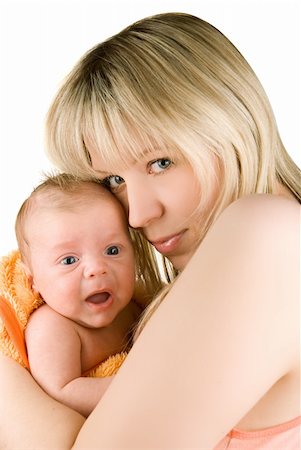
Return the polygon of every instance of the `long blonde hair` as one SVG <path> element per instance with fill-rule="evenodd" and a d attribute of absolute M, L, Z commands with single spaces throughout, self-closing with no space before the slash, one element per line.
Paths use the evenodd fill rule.
<path fill-rule="evenodd" d="M 129 158 L 139 158 L 142 141 L 145 146 L 163 148 L 171 155 L 180 155 L 193 166 L 202 188 L 201 208 L 213 177 L 212 154 L 219 160 L 223 175 L 222 187 L 214 207 L 200 230 L 200 241 L 216 218 L 231 202 L 245 195 L 256 193 L 276 193 L 280 183 L 286 186 L 300 202 L 300 172 L 285 149 L 279 135 L 272 109 L 263 88 L 250 66 L 230 41 L 212 25 L 196 17 L 181 13 L 168 13 L 149 17 L 137 22 L 87 52 L 64 81 L 49 111 L 46 126 L 47 151 L 52 161 L 63 170 L 77 174 L 94 174 L 89 157 L 89 145 L 101 152 L 103 158 L 115 165 L 128 164 Z M 147 243 L 143 242 L 140 247 L 147 251 L 156 266 L 155 258 Z M 166 266 L 167 278 L 174 279 L 172 268 Z"/>

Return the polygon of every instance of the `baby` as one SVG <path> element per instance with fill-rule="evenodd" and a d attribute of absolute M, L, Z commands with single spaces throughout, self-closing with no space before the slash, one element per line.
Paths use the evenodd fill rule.
<path fill-rule="evenodd" d="M 31 373 L 44 390 L 59 401 L 87 416 L 95 407 L 111 381 L 111 377 L 103 378 L 84 377 L 83 374 L 110 356 L 125 349 L 130 340 L 130 331 L 138 319 L 141 309 L 133 300 L 135 281 L 135 269 L 134 252 L 125 215 L 117 199 L 99 183 L 92 181 L 82 181 L 65 174 L 47 178 L 22 205 L 16 220 L 16 234 L 25 270 L 35 291 L 39 292 L 45 303 L 32 314 L 25 331 L 25 336 Z"/>

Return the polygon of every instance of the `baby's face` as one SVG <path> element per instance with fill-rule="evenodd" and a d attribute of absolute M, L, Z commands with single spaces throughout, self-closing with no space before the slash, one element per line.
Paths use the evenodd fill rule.
<path fill-rule="evenodd" d="M 34 212 L 27 225 L 27 234 L 30 250 L 30 258 L 34 289 L 39 292 L 49 306 L 61 314 L 84 326 L 94 328 L 106 326 L 112 322 L 118 314 L 131 300 L 133 293 L 135 279 L 134 260 L 134 254 L 125 219 L 122 209 L 116 200 L 109 197 L 100 195 L 93 200 L 69 210 L 61 210 L 50 208 Z"/>

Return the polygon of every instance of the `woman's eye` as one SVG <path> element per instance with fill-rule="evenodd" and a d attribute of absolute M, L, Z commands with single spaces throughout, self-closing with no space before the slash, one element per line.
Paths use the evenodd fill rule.
<path fill-rule="evenodd" d="M 104 179 L 103 182 L 103 183 L 111 189 L 115 189 L 119 187 L 120 185 L 124 183 L 124 179 L 121 177 L 117 175 L 112 175 L 114 176 L 109 176 Z"/>
<path fill-rule="evenodd" d="M 120 251 L 119 247 L 115 246 L 111 246 L 106 249 L 106 254 L 110 256 L 115 256 L 119 254 L 120 252 Z"/>
<path fill-rule="evenodd" d="M 166 158 L 160 158 L 162 159 L 157 159 L 157 160 L 150 163 L 151 174 L 152 173 L 158 173 L 162 172 L 167 169 L 172 165 L 172 161 L 170 159 Z"/>
<path fill-rule="evenodd" d="M 76 263 L 79 259 L 76 257 L 72 256 L 68 256 L 66 257 L 61 260 L 61 264 L 64 265 L 71 265 Z"/>

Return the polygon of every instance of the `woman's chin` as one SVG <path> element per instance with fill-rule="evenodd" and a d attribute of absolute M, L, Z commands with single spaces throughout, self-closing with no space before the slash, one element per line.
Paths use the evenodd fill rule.
<path fill-rule="evenodd" d="M 168 259 L 172 264 L 175 270 L 179 271 L 179 272 L 183 271 L 185 267 L 189 261 L 192 255 L 188 254 L 182 254 L 180 255 L 175 255 L 173 256 L 171 255 L 167 257 Z"/>

